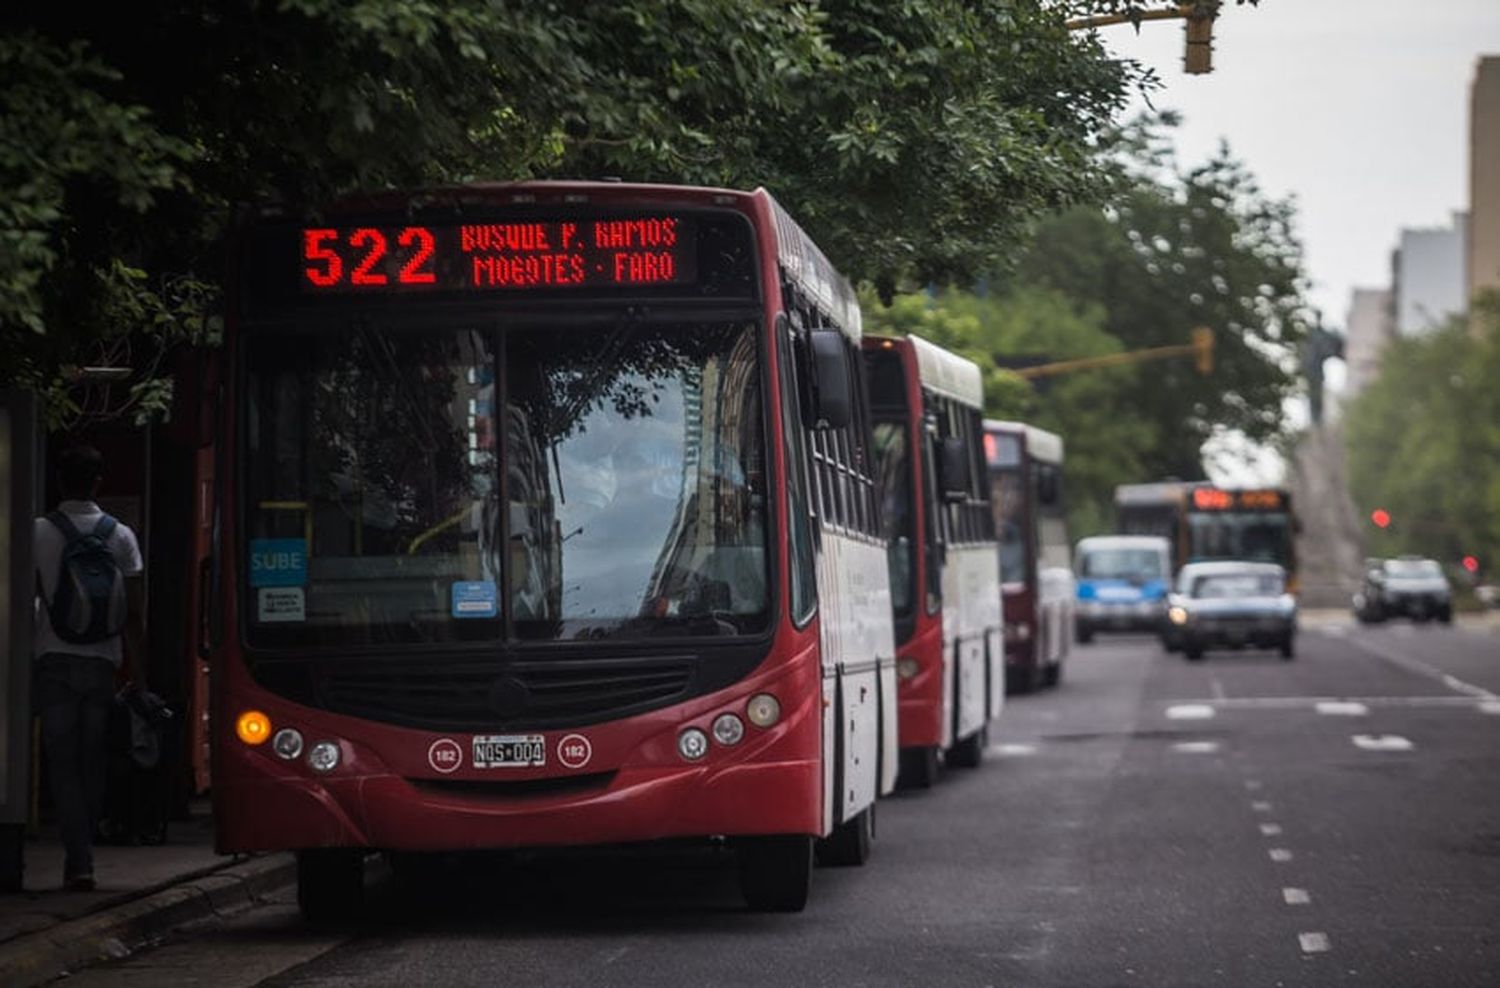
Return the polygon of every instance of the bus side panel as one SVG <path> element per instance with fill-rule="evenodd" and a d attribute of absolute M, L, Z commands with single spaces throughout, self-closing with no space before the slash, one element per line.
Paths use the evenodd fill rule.
<path fill-rule="evenodd" d="M 990 544 L 950 546 L 943 574 L 945 636 L 951 635 L 952 645 L 948 646 L 956 661 L 956 739 L 963 739 L 982 729 L 988 720 L 992 703 L 987 651 L 988 635 L 1000 627 L 998 573 L 994 546 Z"/>
<path fill-rule="evenodd" d="M 842 750 L 838 788 L 840 806 L 836 822 L 846 820 L 874 802 L 883 787 L 880 769 L 883 754 L 894 746 L 895 730 L 894 715 L 886 724 L 881 702 L 881 680 L 884 670 L 894 671 L 894 649 L 888 571 L 882 547 L 870 541 L 827 530 L 823 534 L 819 578 L 825 661 L 831 656 L 838 668 L 838 720 Z"/>

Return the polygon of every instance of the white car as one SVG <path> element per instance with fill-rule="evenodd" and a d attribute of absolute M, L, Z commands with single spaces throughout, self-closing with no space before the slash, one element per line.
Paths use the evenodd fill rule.
<path fill-rule="evenodd" d="M 1283 659 L 1293 659 L 1297 619 L 1296 599 L 1285 590 L 1285 569 L 1273 563 L 1216 561 L 1187 564 L 1179 573 L 1174 592 L 1168 597 L 1168 621 L 1187 659 L 1200 660 L 1209 648 L 1234 648 L 1253 647 L 1278 649 Z"/>

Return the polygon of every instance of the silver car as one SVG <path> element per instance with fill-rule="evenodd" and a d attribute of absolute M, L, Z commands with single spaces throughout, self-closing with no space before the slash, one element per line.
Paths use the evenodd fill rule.
<path fill-rule="evenodd" d="M 1296 599 L 1285 590 L 1285 570 L 1277 564 L 1251 562 L 1217 561 L 1187 564 L 1179 573 L 1175 589 L 1168 599 L 1168 619 L 1187 659 L 1197 661 L 1211 648 L 1276 648 L 1285 660 L 1293 659 L 1297 614 Z"/>

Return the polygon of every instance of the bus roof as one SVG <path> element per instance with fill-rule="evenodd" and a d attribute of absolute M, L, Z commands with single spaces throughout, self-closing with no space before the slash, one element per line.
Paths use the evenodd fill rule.
<path fill-rule="evenodd" d="M 1083 553 L 1094 551 L 1103 551 L 1137 549 L 1145 549 L 1167 553 L 1171 544 L 1165 537 L 1142 535 L 1101 535 L 1082 538 L 1076 545 L 1076 552 Z"/>
<path fill-rule="evenodd" d="M 918 379 L 925 388 L 974 409 L 983 410 L 982 376 L 978 365 L 970 360 L 914 335 L 908 335 L 908 339 L 913 347 L 917 363 Z"/>
<path fill-rule="evenodd" d="M 1189 490 L 1196 485 L 1191 483 L 1178 481 L 1118 485 L 1115 489 L 1115 504 L 1120 505 L 1138 506 L 1157 504 L 1179 504 L 1183 502 Z"/>
<path fill-rule="evenodd" d="M 856 295 L 851 284 L 833 265 L 805 232 L 763 187 L 753 194 L 762 197 L 769 203 L 775 223 L 778 260 L 794 283 L 824 308 L 838 329 L 858 345 L 862 332 L 862 319 Z"/>
<path fill-rule="evenodd" d="M 985 419 L 984 424 L 985 430 L 1021 435 L 1025 437 L 1028 455 L 1035 459 L 1054 464 L 1062 464 L 1064 457 L 1064 440 L 1057 434 L 1025 423 L 1010 421 Z"/>

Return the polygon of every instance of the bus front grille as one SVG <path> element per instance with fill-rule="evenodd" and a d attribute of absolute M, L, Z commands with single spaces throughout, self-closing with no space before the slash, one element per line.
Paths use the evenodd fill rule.
<path fill-rule="evenodd" d="M 416 663 L 396 660 L 319 662 L 261 665 L 255 678 L 265 687 L 295 701 L 349 716 L 410 727 L 446 731 L 484 732 L 582 726 L 650 711 L 687 697 L 693 685 L 695 661 L 688 656 L 500 663 L 490 659 Z"/>

